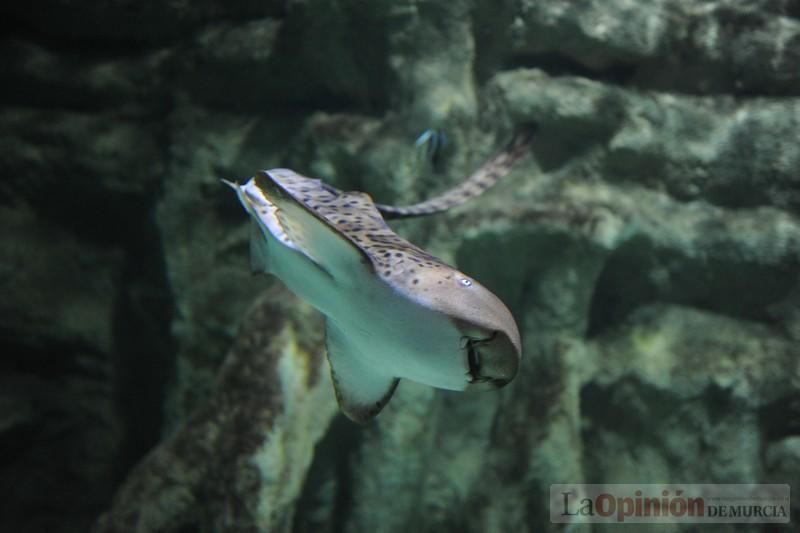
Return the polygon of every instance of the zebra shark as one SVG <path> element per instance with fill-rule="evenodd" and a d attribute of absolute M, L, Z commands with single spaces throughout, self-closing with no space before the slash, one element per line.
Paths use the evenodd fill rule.
<path fill-rule="evenodd" d="M 402 378 L 443 389 L 455 390 L 499 388 L 512 380 L 517 372 L 522 350 L 518 328 L 509 309 L 482 284 L 394 233 L 383 218 L 419 216 L 447 210 L 476 197 L 510 171 L 511 166 L 524 154 L 531 136 L 520 133 L 506 150 L 486 163 L 465 182 L 429 200 L 404 208 L 375 203 L 365 192 L 344 192 L 323 182 L 282 168 L 261 171 L 243 184 L 222 180 L 236 191 L 239 200 L 251 219 L 250 253 L 252 270 L 272 274 L 325 316 L 327 353 L 336 396 L 342 411 L 352 420 L 364 424 L 384 408 Z"/>

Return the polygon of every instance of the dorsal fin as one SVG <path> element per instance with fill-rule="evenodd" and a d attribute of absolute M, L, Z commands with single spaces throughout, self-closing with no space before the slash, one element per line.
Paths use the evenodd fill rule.
<path fill-rule="evenodd" d="M 408 206 L 394 206 L 383 204 L 376 204 L 377 209 L 388 219 L 413 217 L 432 214 L 444 211 L 460 205 L 480 195 L 509 173 L 515 162 L 525 154 L 534 133 L 534 127 L 529 127 L 518 132 L 504 150 L 488 161 L 462 183 L 428 200 Z"/>

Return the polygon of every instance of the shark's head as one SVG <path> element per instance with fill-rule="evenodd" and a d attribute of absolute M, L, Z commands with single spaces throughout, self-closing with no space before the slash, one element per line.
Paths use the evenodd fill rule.
<path fill-rule="evenodd" d="M 453 347 L 454 355 L 462 364 L 466 389 L 492 389 L 502 387 L 513 379 L 517 372 L 521 355 L 521 344 L 519 332 L 512 314 L 499 298 L 478 282 L 454 269 L 447 271 L 437 269 L 421 274 L 415 292 L 417 301 L 448 316 L 460 334 L 459 345 Z"/>

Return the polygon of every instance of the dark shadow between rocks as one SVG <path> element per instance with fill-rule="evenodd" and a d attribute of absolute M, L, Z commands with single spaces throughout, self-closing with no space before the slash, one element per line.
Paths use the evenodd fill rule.
<path fill-rule="evenodd" d="M 660 302 L 684 305 L 736 318 L 775 325 L 776 320 L 769 310 L 770 306 L 781 301 L 797 283 L 797 267 L 788 263 L 770 265 L 709 253 L 691 257 L 674 250 L 660 248 L 646 238 L 635 238 L 614 251 L 609 257 L 597 281 L 591 304 L 589 320 L 589 336 L 596 336 L 619 324 L 634 310 L 649 303 Z"/>
<path fill-rule="evenodd" d="M 342 533 L 348 521 L 347 517 L 353 505 L 352 497 L 352 478 L 358 473 L 353 471 L 353 455 L 359 451 L 363 437 L 363 428 L 355 425 L 339 412 L 332 422 L 325 436 L 317 444 L 314 450 L 313 461 L 310 467 L 296 509 L 292 533 Z"/>

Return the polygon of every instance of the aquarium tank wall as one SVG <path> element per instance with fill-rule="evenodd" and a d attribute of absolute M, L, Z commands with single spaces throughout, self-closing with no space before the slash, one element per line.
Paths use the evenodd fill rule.
<path fill-rule="evenodd" d="M 800 483 L 800 2 L 793 0 L 400 0 L 171 0 L 167 2 L 32 0 L 0 6 L 0 233 L 0 495 L 0 531 L 11 533 L 320 533 L 645 531 L 796 532 Z"/>

